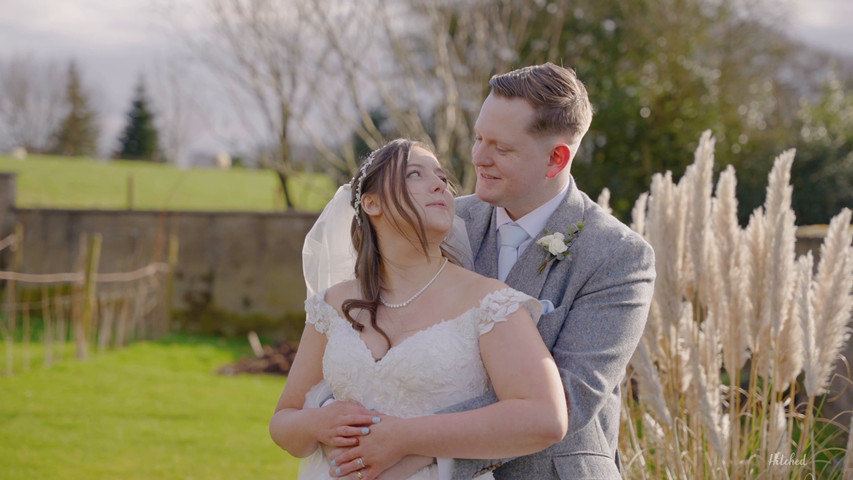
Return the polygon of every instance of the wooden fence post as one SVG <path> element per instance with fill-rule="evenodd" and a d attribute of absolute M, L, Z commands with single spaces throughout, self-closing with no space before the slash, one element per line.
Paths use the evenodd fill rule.
<path fill-rule="evenodd" d="M 68 289 L 68 310 L 64 306 L 64 299 L 60 296 L 55 297 L 54 302 L 54 317 L 56 324 L 56 334 L 55 339 L 58 346 L 56 353 L 56 361 L 62 361 L 64 354 L 64 350 L 68 342 L 68 329 L 71 318 L 71 312 L 73 308 L 73 301 L 74 289 Z"/>
<path fill-rule="evenodd" d="M 15 280 L 9 279 L 6 285 L 6 305 L 7 317 L 2 329 L 6 351 L 6 371 L 7 375 L 12 375 L 14 358 L 13 351 L 17 317 L 17 293 Z M 18 223 L 15 227 L 14 232 L 14 240 L 10 247 L 11 251 L 13 255 L 11 267 L 11 272 L 17 272 L 21 270 L 23 259 L 23 250 L 24 228 L 22 224 Z"/>
<path fill-rule="evenodd" d="M 109 306 L 109 299 L 99 298 L 97 299 L 98 311 L 98 332 L 97 337 L 98 351 L 101 352 L 105 350 L 109 344 L 113 334 L 115 314 L 114 316 L 115 310 Z"/>
<path fill-rule="evenodd" d="M 77 357 L 84 360 L 88 355 L 87 347 L 92 327 L 96 305 L 96 277 L 99 265 L 99 261 L 102 243 L 102 235 L 96 232 L 89 243 L 84 281 L 83 298 L 83 303 L 81 315 L 77 330 Z"/>
<path fill-rule="evenodd" d="M 126 192 L 127 206 L 127 210 L 134 210 L 135 186 L 135 179 L 133 174 L 129 174 L 127 178 L 127 187 Z"/>
<path fill-rule="evenodd" d="M 172 332 L 171 325 L 171 308 L 173 297 L 174 281 L 174 277 L 179 255 L 179 240 L 177 235 L 174 234 L 169 236 L 168 253 L 168 258 L 169 270 L 167 274 L 167 279 L 165 287 L 166 291 L 163 297 L 165 302 L 164 308 L 165 320 L 165 334 L 167 335 Z"/>
<path fill-rule="evenodd" d="M 31 296 L 28 290 L 25 292 L 22 307 L 22 320 L 23 324 L 22 341 L 22 347 L 23 355 L 22 359 L 23 371 L 29 371 L 31 366 L 30 345 L 31 328 L 30 321 L 30 306 Z"/>
<path fill-rule="evenodd" d="M 42 284 L 41 289 L 41 307 L 43 323 L 43 339 L 45 351 L 44 365 L 49 368 L 53 363 L 53 353 L 55 329 L 50 310 L 50 293 L 46 284 Z"/>

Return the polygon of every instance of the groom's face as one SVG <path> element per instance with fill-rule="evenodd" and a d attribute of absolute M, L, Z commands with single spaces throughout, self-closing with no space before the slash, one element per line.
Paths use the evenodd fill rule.
<path fill-rule="evenodd" d="M 534 120 L 535 112 L 532 106 L 523 98 L 509 98 L 490 94 L 485 101 L 475 124 L 475 141 L 472 150 L 472 160 L 477 172 L 476 191 L 478 198 L 495 206 L 504 207 L 513 219 L 520 218 L 549 200 L 553 194 L 545 186 L 549 163 L 550 145 L 547 140 L 529 133 L 528 128 Z"/>

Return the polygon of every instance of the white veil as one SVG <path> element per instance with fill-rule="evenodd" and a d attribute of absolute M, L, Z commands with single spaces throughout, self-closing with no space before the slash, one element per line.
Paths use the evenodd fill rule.
<path fill-rule="evenodd" d="M 354 270 L 356 253 L 352 245 L 350 231 L 354 210 L 350 204 L 351 198 L 351 188 L 348 183 L 339 188 L 332 199 L 326 206 L 306 236 L 302 249 L 303 271 L 309 298 L 337 283 L 354 278 Z"/>
<path fill-rule="evenodd" d="M 302 250 L 303 272 L 309 297 L 335 284 L 354 278 L 356 253 L 352 245 L 350 227 L 355 212 L 350 203 L 352 196 L 350 184 L 345 184 L 339 188 L 306 236 Z M 465 268 L 473 269 L 473 256 L 464 222 L 460 217 L 456 216 L 451 229 L 443 245 Z"/>
<path fill-rule="evenodd" d="M 339 188 L 332 199 L 326 206 L 306 236 L 302 250 L 303 264 L 303 272 L 309 297 L 314 295 L 338 283 L 354 278 L 356 253 L 352 245 L 350 229 L 355 212 L 350 203 L 352 198 L 351 185 L 345 184 Z M 473 270 L 473 256 L 464 222 L 460 217 L 455 216 L 451 230 L 442 246 L 460 262 L 461 266 Z M 327 472 L 329 465 L 322 449 L 318 448 L 314 453 L 300 462 L 298 480 L 315 479 L 318 472 Z M 331 390 L 323 379 L 307 393 L 303 408 L 319 408 L 325 400 L 332 396 Z M 440 464 L 441 478 L 448 478 L 453 464 Z"/>

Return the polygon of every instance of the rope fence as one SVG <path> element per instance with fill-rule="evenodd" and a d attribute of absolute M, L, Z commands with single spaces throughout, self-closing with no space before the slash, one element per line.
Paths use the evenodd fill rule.
<path fill-rule="evenodd" d="M 16 238 L 14 234 L 10 235 L 4 239 L 0 240 L 0 251 L 4 250 L 4 249 L 9 247 L 15 243 L 15 238 Z"/>
<path fill-rule="evenodd" d="M 166 262 L 154 262 L 131 271 L 99 273 L 102 237 L 99 233 L 81 239 L 80 272 L 37 274 L 21 272 L 24 246 L 23 227 L 17 224 L 14 233 L 0 241 L 0 251 L 9 247 L 11 258 L 8 264 L 11 268 L 0 273 L 0 328 L 5 354 L 0 360 L 3 364 L 0 374 L 10 375 L 30 369 L 34 360 L 33 352 L 41 352 L 45 367 L 62 360 L 68 349 L 73 348 L 78 359 L 86 359 L 91 352 L 122 347 L 134 341 L 158 338 L 170 331 L 169 308 L 174 269 L 177 262 L 178 242 L 176 237 L 169 238 Z"/>

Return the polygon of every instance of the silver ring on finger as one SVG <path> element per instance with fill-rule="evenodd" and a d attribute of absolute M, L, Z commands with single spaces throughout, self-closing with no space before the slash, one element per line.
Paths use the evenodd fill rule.
<path fill-rule="evenodd" d="M 356 460 L 361 469 L 362 467 L 362 469 L 366 467 L 362 457 L 360 457 Z M 359 478 L 361 478 L 360 476 Z"/>

